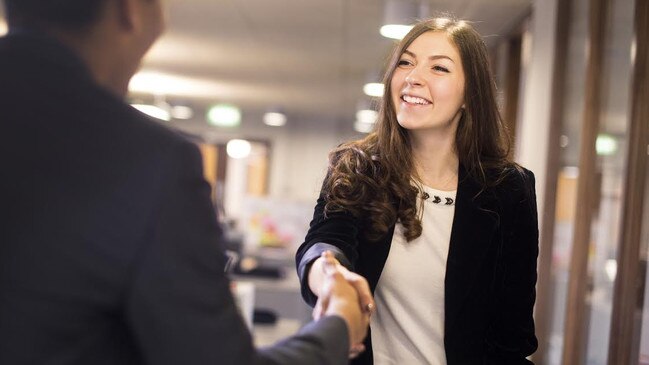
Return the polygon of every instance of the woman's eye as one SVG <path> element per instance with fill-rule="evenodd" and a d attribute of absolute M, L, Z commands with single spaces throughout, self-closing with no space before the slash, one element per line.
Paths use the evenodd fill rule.
<path fill-rule="evenodd" d="M 445 68 L 447 67 L 436 65 L 438 66 L 434 66 L 433 69 L 434 70 L 436 71 L 448 73 L 449 72 L 448 68 Z"/>
<path fill-rule="evenodd" d="M 403 66 L 410 65 L 411 63 L 410 61 L 406 60 L 401 60 L 398 62 L 398 66 Z"/>

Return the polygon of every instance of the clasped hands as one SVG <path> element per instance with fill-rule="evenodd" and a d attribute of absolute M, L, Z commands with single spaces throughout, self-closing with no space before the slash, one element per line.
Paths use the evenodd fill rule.
<path fill-rule="evenodd" d="M 365 350 L 363 342 L 367 334 L 370 317 L 376 307 L 366 279 L 360 275 L 350 271 L 340 264 L 330 251 L 326 251 L 312 264 L 309 274 L 309 285 L 312 291 L 319 297 L 313 312 L 313 317 L 315 321 L 323 316 L 330 315 L 338 315 L 346 321 L 349 330 L 350 344 L 349 358 L 354 358 Z"/>

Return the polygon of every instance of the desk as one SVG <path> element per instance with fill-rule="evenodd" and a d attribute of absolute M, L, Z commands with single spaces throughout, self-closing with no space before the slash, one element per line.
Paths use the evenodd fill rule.
<path fill-rule="evenodd" d="M 254 324 L 252 328 L 253 337 L 256 346 L 268 346 L 286 337 L 294 334 L 305 324 L 311 320 L 312 309 L 304 303 L 301 297 L 299 281 L 295 272 L 286 270 L 283 278 L 277 279 L 256 278 L 251 276 L 233 275 L 232 280 L 238 283 L 246 283 L 254 287 L 254 307 L 259 309 L 272 310 L 279 318 L 275 324 Z"/>

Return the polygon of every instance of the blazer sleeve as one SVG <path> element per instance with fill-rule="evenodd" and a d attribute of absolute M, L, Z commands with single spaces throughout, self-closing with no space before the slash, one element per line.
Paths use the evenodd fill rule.
<path fill-rule="evenodd" d="M 326 202 L 322 192 L 315 206 L 313 218 L 304 242 L 298 249 L 296 255 L 296 264 L 302 295 L 307 304 L 314 306 L 318 298 L 310 289 L 308 283 L 308 273 L 311 263 L 325 251 L 330 250 L 341 264 L 352 271 L 354 271 L 357 258 L 358 237 L 360 229 L 360 220 L 347 212 L 334 212 L 325 214 L 324 209 Z"/>
<path fill-rule="evenodd" d="M 536 295 L 535 287 L 537 278 L 537 258 L 539 250 L 538 241 L 538 225 L 534 174 L 525 169 L 523 174 L 517 174 L 520 178 L 512 192 L 516 192 L 519 198 L 514 200 L 513 219 L 512 225 L 504 237 L 503 248 L 504 283 L 500 299 L 496 305 L 496 318 L 491 327 L 487 337 L 487 364 L 494 365 L 512 365 L 533 364 L 525 358 L 532 354 L 538 347 L 533 316 L 533 311 Z"/>
<path fill-rule="evenodd" d="M 210 188 L 203 178 L 200 154 L 194 145 L 183 141 L 164 156 L 171 162 L 162 177 L 165 185 L 159 206 L 152 214 L 149 230 L 132 269 L 124 300 L 124 319 L 141 354 L 143 364 L 342 364 L 346 363 L 349 343 L 347 328 L 342 318 L 333 316 L 308 325 L 298 334 L 272 347 L 257 351 L 253 345 L 251 336 L 239 313 L 230 290 L 230 283 L 224 272 L 225 258 L 222 248 L 222 238 L 210 197 Z"/>

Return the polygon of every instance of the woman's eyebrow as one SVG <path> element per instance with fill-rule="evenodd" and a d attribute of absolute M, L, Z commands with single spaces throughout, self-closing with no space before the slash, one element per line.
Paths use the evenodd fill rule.
<path fill-rule="evenodd" d="M 447 59 L 452 62 L 455 63 L 453 59 L 451 57 L 444 55 L 432 55 L 428 57 L 429 60 L 446 59 Z M 406 54 L 411 57 L 416 58 L 416 54 L 414 52 L 407 50 L 406 50 L 402 53 Z"/>

